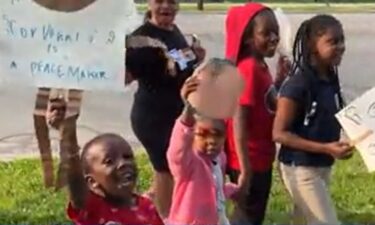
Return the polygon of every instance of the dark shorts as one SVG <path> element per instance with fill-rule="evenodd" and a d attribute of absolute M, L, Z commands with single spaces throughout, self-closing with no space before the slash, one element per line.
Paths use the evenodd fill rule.
<path fill-rule="evenodd" d="M 155 109 L 153 110 L 149 109 L 147 110 L 144 105 L 138 104 L 134 104 L 131 111 L 131 125 L 134 133 L 137 138 L 141 143 L 145 149 L 148 155 L 154 169 L 158 172 L 169 172 L 169 169 L 166 154 L 168 148 L 173 127 L 179 113 L 169 114 L 160 110 Z"/>
<path fill-rule="evenodd" d="M 247 217 L 247 221 L 249 224 L 258 225 L 262 224 L 264 220 L 271 187 L 272 183 L 272 168 L 268 171 L 262 172 L 253 172 L 251 180 L 248 194 L 240 210 L 245 213 Z M 240 172 L 236 170 L 229 170 L 228 173 L 231 182 L 236 183 L 239 176 Z"/>

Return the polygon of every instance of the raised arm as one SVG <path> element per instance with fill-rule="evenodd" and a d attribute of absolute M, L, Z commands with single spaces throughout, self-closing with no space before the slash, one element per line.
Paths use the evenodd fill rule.
<path fill-rule="evenodd" d="M 77 209 L 81 209 L 85 207 L 86 199 L 88 191 L 87 185 L 84 178 L 83 169 L 81 161 L 77 139 L 76 128 L 76 117 L 71 117 L 64 121 L 62 126 L 63 132 L 62 146 L 63 150 L 66 154 L 62 160 L 65 162 L 65 167 L 67 172 L 67 176 L 68 188 L 70 199 L 72 206 Z"/>
<path fill-rule="evenodd" d="M 53 99 L 50 99 L 48 105 L 47 110 L 46 117 L 48 124 L 56 128 L 60 128 L 62 136 L 60 141 L 61 151 L 61 162 L 64 168 L 67 172 L 68 189 L 70 194 L 70 198 L 72 203 L 74 207 L 79 208 L 84 207 L 85 200 L 87 192 L 86 184 L 84 178 L 83 171 L 80 158 L 77 138 L 76 127 L 77 116 L 73 116 L 65 119 L 66 109 L 66 101 L 62 98 L 57 98 Z"/>
<path fill-rule="evenodd" d="M 179 174 L 188 171 L 189 166 L 193 155 L 192 149 L 193 145 L 194 133 L 193 129 L 195 122 L 194 114 L 194 110 L 186 100 L 188 95 L 192 92 L 195 91 L 198 85 L 198 79 L 195 77 L 190 77 L 185 83 L 181 91 L 181 95 L 185 102 L 185 108 L 176 122 L 171 135 L 169 148 L 167 152 L 167 156 L 169 164 L 171 171 Z"/>

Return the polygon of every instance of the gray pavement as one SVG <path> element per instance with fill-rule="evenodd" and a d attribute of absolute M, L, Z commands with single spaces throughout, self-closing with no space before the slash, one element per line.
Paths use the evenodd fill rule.
<path fill-rule="evenodd" d="M 347 49 L 340 71 L 345 96 L 350 100 L 358 96 L 366 90 L 375 85 L 375 25 L 375 14 L 338 14 L 337 16 L 345 26 Z M 32 114 L 35 98 L 35 89 L 24 88 L 9 86 L 0 86 L 0 103 L 1 107 L 0 128 L 0 160 L 8 160 L 17 157 L 26 157 L 38 155 L 38 150 L 34 136 Z M 103 132 L 113 132 L 121 134 L 129 140 L 135 148 L 140 148 L 139 143 L 132 133 L 129 118 L 130 110 L 136 85 L 135 83 L 124 93 L 102 92 L 85 92 L 84 101 L 78 129 L 80 143 L 82 144 L 97 134 Z M 185 33 L 196 33 L 201 37 L 203 45 L 207 48 L 208 56 L 223 56 L 224 50 L 224 14 L 180 14 L 176 21 Z M 306 14 L 291 14 L 290 17 L 295 28 L 302 20 L 311 16 Z M 54 153 L 58 149 L 56 133 L 52 132 Z M 271 67 L 274 63 L 270 59 Z"/>

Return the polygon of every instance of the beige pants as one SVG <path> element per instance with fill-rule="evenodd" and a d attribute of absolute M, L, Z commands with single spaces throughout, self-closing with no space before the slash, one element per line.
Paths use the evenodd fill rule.
<path fill-rule="evenodd" d="M 293 214 L 295 224 L 302 224 L 303 219 L 310 225 L 336 225 L 340 224 L 337 218 L 335 210 L 331 200 L 328 188 L 331 168 L 325 167 L 314 167 L 294 166 L 290 166 L 280 163 L 280 170 L 283 181 L 293 201 L 295 206 Z"/>

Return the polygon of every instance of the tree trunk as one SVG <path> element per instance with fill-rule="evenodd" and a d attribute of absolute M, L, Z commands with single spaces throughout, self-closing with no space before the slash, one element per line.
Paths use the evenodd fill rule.
<path fill-rule="evenodd" d="M 204 9 L 204 0 L 198 0 L 197 2 L 197 6 L 198 10 L 203 11 Z"/>

